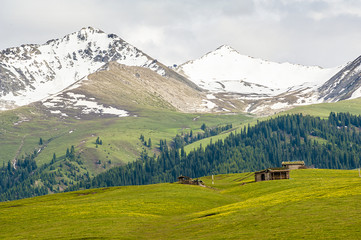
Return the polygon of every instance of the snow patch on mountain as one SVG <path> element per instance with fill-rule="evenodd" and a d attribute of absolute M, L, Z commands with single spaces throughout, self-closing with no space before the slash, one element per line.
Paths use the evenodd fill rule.
<path fill-rule="evenodd" d="M 43 106 L 49 109 L 50 113 L 55 114 L 59 114 L 64 117 L 69 116 L 63 111 L 68 110 L 77 110 L 77 114 L 93 114 L 102 115 L 106 114 L 111 115 L 115 115 L 119 117 L 125 117 L 130 115 L 127 111 L 115 108 L 111 106 L 106 107 L 102 104 L 97 103 L 94 98 L 89 98 L 82 94 L 78 94 L 71 92 L 62 93 L 57 96 L 47 98 L 46 100 L 42 101 Z"/>
<path fill-rule="evenodd" d="M 361 96 L 361 88 L 359 88 L 355 91 L 354 91 L 350 98 L 351 99 L 360 98 Z"/>
<path fill-rule="evenodd" d="M 201 106 L 206 108 L 203 110 L 205 111 L 210 110 L 215 108 L 218 107 L 216 104 L 211 101 L 207 100 L 202 100 L 202 102 Z"/>

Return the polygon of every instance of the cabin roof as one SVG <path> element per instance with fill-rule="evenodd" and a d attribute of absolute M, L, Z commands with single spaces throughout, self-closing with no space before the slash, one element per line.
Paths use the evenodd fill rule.
<path fill-rule="evenodd" d="M 190 179 L 190 177 L 181 175 L 177 178 L 180 179 Z"/>
<path fill-rule="evenodd" d="M 269 168 L 259 171 L 255 172 L 255 174 L 263 173 L 268 172 L 289 172 L 290 170 L 286 168 Z"/>
<path fill-rule="evenodd" d="M 303 161 L 286 161 L 282 162 L 282 165 L 305 165 L 305 162 Z"/>

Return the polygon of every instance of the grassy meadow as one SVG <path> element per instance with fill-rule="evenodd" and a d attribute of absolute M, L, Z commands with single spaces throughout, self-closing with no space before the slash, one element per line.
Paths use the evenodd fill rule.
<path fill-rule="evenodd" d="M 359 115 L 361 114 L 361 98 L 356 98 L 358 99 L 346 100 L 342 101 L 333 103 L 326 103 L 316 104 L 305 106 L 300 106 L 279 114 L 288 114 L 301 113 L 305 115 L 307 115 L 318 116 L 322 118 L 326 118 L 328 117 L 330 112 L 348 112 L 352 114 Z"/>
<path fill-rule="evenodd" d="M 135 160 L 143 149 L 151 154 L 156 153 L 160 139 L 166 139 L 169 143 L 178 134 L 192 130 L 197 133 L 203 123 L 210 127 L 232 123 L 236 127 L 244 122 L 251 121 L 252 117 L 241 114 L 234 115 L 216 114 L 190 114 L 167 110 L 148 108 L 140 109 L 131 116 L 121 118 L 117 117 L 82 119 L 67 118 L 63 119 L 48 115 L 34 107 L 29 106 L 10 111 L 2 112 L 0 116 L 1 125 L 0 130 L 0 139 L 3 143 L 0 147 L 0 164 L 29 153 L 41 150 L 35 161 L 40 165 L 50 162 L 54 152 L 58 158 L 64 156 L 67 149 L 74 145 L 76 151 L 80 156 L 89 172 L 95 174 L 120 164 Z M 147 143 L 150 137 L 152 141 L 152 148 L 145 147 L 138 138 L 142 133 Z M 104 144 L 96 146 L 95 141 L 98 136 Z M 43 139 L 44 145 L 39 145 L 39 138 Z M 102 160 L 103 164 L 96 164 L 97 160 Z"/>
<path fill-rule="evenodd" d="M 361 180 L 357 171 L 347 170 L 333 170 L 308 169 L 291 171 L 290 179 L 254 183 L 252 178 L 242 179 L 248 173 L 221 175 L 215 176 L 214 186 L 210 176 L 202 178 L 209 188 L 173 183 L 139 186 L 117 187 L 56 194 L 8 202 L 0 203 L 0 239 L 7 239 L 261 239 L 359 239 L 361 232 Z"/>

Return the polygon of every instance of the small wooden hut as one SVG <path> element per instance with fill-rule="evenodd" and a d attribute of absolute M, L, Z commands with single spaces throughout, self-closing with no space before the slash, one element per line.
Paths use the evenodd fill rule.
<path fill-rule="evenodd" d="M 202 180 L 195 179 L 189 178 L 191 177 L 181 175 L 181 176 L 178 177 L 178 182 L 182 184 L 198 185 L 204 186 L 202 185 L 204 185 Z"/>
<path fill-rule="evenodd" d="M 192 179 L 190 177 L 181 175 L 178 177 L 178 182 L 182 184 L 190 184 L 190 183 Z"/>
<path fill-rule="evenodd" d="M 306 168 L 304 161 L 286 161 L 282 162 L 282 167 L 292 170 L 295 169 L 302 169 Z"/>
<path fill-rule="evenodd" d="M 282 168 L 269 168 L 264 170 L 256 172 L 255 173 L 255 182 L 272 180 L 289 179 L 289 175 L 290 169 Z"/>

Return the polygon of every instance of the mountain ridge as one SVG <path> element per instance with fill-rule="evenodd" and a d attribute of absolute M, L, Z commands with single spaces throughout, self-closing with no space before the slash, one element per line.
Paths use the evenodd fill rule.
<path fill-rule="evenodd" d="M 1 82 L 0 87 L 1 103 L 3 109 L 9 108 L 8 105 L 21 106 L 36 101 L 40 100 L 50 94 L 54 94 L 95 71 L 109 61 L 116 61 L 124 65 L 146 67 L 156 72 L 161 75 L 165 74 L 164 67 L 160 67 L 157 61 L 123 40 L 114 34 L 106 34 L 102 31 L 91 27 L 87 27 L 58 39 L 53 39 L 42 45 L 22 45 L 22 47 L 11 48 L 4 50 L 0 53 L 0 74 Z"/>
<path fill-rule="evenodd" d="M 306 66 L 297 64 L 273 62 L 240 54 L 237 50 L 227 45 L 222 45 L 215 50 L 207 53 L 196 60 L 188 61 L 177 68 L 177 71 L 182 73 L 196 83 L 211 91 L 228 91 L 231 89 L 239 93 L 244 93 L 244 87 L 236 85 L 237 83 L 246 82 L 256 84 L 270 88 L 265 92 L 269 95 L 275 95 L 275 93 L 281 93 L 277 90 L 283 89 L 283 91 L 287 88 L 303 84 L 307 82 L 315 82 L 316 80 L 325 82 L 336 73 L 338 67 L 335 68 L 325 69 L 318 66 Z M 221 81 L 235 81 L 230 89 L 213 86 L 218 82 L 224 83 Z M 299 77 L 296 75 L 304 75 Z M 295 79 L 290 79 L 291 76 Z"/>
<path fill-rule="evenodd" d="M 189 87 L 205 94 L 204 104 L 208 105 L 211 113 L 216 106 L 219 112 L 245 112 L 260 115 L 268 115 L 291 108 L 295 106 L 342 100 L 361 96 L 361 79 L 357 76 L 361 70 L 357 70 L 361 64 L 361 60 L 355 60 L 347 65 L 333 68 L 322 68 L 318 66 L 307 66 L 285 62 L 281 63 L 243 55 L 228 45 L 223 45 L 197 59 L 188 61 L 176 67 L 168 67 L 122 39 L 115 34 L 108 34 L 99 29 L 91 27 L 87 27 L 57 39 L 52 39 L 43 44 L 30 44 L 6 49 L 0 52 L 0 110 L 11 109 L 41 100 L 58 93 L 91 74 L 106 68 L 109 62 L 115 62 L 129 66 L 136 66 L 150 69 L 162 77 L 175 79 Z"/>

